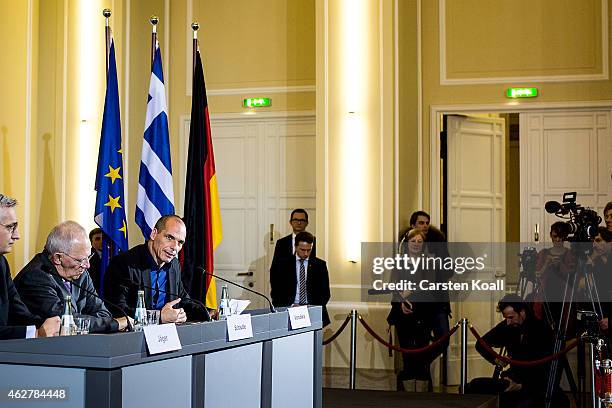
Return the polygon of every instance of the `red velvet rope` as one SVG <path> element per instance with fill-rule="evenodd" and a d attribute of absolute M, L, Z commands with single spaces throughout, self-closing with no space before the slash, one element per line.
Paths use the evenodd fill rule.
<path fill-rule="evenodd" d="M 386 347 L 402 353 L 413 354 L 419 354 L 428 351 L 437 347 L 447 340 L 458 330 L 459 324 L 456 324 L 450 331 L 439 338 L 427 346 L 421 348 L 413 349 L 405 349 L 395 345 L 391 344 L 378 335 L 365 321 L 360 314 L 359 317 L 358 315 L 359 320 L 366 330 L 377 340 Z"/>
<path fill-rule="evenodd" d="M 350 314 L 349 314 L 344 321 L 341 326 L 332 336 L 322 342 L 323 345 L 326 345 L 334 341 L 342 332 L 346 327 L 350 320 Z"/>
<path fill-rule="evenodd" d="M 476 339 L 487 352 L 497 359 L 505 363 L 517 366 L 535 366 L 543 364 L 558 358 L 568 352 L 572 349 L 577 346 L 579 340 L 574 339 L 563 349 L 557 353 L 544 357 L 540 359 L 531 361 L 519 360 L 515 360 L 501 355 L 491 348 L 471 325 L 470 330 Z"/>

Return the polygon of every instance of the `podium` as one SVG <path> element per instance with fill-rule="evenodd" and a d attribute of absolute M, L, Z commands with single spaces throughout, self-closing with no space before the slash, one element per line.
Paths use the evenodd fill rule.
<path fill-rule="evenodd" d="M 287 407 L 322 408 L 322 318 L 320 306 L 308 306 L 312 327 L 290 331 L 288 313 L 284 308 L 273 314 L 263 310 L 250 311 L 253 329 L 253 338 L 228 342 L 226 322 L 220 321 L 179 325 L 177 329 L 182 346 L 181 350 L 149 356 L 143 333 L 139 332 L 0 341 L 0 407 L 153 408 L 157 407 L 190 408 L 283 408 Z"/>

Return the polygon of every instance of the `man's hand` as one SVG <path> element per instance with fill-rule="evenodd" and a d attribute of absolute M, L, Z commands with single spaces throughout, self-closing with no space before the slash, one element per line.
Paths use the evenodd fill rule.
<path fill-rule="evenodd" d="M 522 389 L 522 384 L 514 382 L 511 378 L 507 377 L 505 379 L 509 383 L 508 387 L 503 391 L 505 392 L 509 392 L 518 391 Z"/>
<path fill-rule="evenodd" d="M 186 314 L 182 308 L 176 309 L 172 307 L 181 301 L 180 297 L 174 300 L 165 304 L 161 311 L 161 317 L 162 323 L 184 323 L 186 320 Z"/>
<path fill-rule="evenodd" d="M 495 365 L 500 367 L 501 368 L 505 368 L 509 363 L 507 361 L 499 359 L 495 359 L 494 361 Z"/>
<path fill-rule="evenodd" d="M 608 318 L 606 317 L 599 321 L 599 326 L 601 330 L 608 330 Z"/>
<path fill-rule="evenodd" d="M 401 308 L 403 313 L 407 315 L 409 315 L 413 313 L 412 306 L 411 302 L 405 301 L 401 303 Z"/>
<path fill-rule="evenodd" d="M 126 329 L 128 325 L 127 324 L 128 318 L 130 322 L 130 325 L 132 325 L 132 328 L 134 322 L 132 318 L 121 317 L 119 318 L 115 318 L 114 321 L 115 319 L 118 323 L 119 327 L 119 331 L 122 331 Z"/>
<path fill-rule="evenodd" d="M 61 321 L 60 317 L 56 316 L 55 317 L 47 318 L 40 327 L 36 330 L 36 337 L 51 337 L 59 335 Z"/>

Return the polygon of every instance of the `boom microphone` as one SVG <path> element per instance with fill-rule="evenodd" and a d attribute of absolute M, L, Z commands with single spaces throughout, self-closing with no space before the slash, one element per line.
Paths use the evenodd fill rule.
<path fill-rule="evenodd" d="M 202 267 L 196 265 L 196 268 L 201 270 L 203 275 L 207 275 L 215 278 L 245 290 L 255 294 L 264 298 L 268 302 L 270 311 L 272 313 L 277 313 L 270 299 L 264 294 L 226 279 L 214 274 L 207 271 Z"/>

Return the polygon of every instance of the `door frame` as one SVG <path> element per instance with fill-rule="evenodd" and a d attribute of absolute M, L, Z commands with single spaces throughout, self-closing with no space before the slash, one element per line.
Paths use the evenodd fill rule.
<path fill-rule="evenodd" d="M 282 111 L 260 112 L 228 113 L 219 113 L 210 115 L 210 122 L 211 128 L 217 125 L 229 122 L 239 121 L 245 123 L 284 119 L 288 121 L 304 119 L 309 120 L 316 121 L 316 111 L 307 110 L 305 111 Z M 178 186 L 179 190 L 175 198 L 177 213 L 182 215 L 184 204 L 184 191 L 186 179 L 186 164 L 188 157 L 189 134 L 191 115 L 180 115 L 179 154 L 178 167 L 175 171 L 179 178 Z M 273 253 L 273 246 L 271 251 L 267 251 L 263 259 L 257 258 L 253 260 L 257 269 L 255 272 L 256 280 L 261 283 L 255 285 L 252 289 L 268 294 L 270 293 L 269 280 L 269 266 Z M 259 192 L 257 206 L 258 214 L 265 212 L 262 205 L 264 200 L 263 196 Z M 253 270 L 247 266 L 246 270 L 238 272 L 249 272 Z M 275 244 L 276 240 L 273 241 L 267 241 L 267 245 Z M 212 136 L 214 145 L 215 137 L 214 130 Z M 258 149 L 265 149 L 265 146 L 259 146 Z M 316 219 L 313 225 L 316 231 Z M 315 190 L 315 206 L 316 204 L 316 188 Z M 220 294 L 220 287 L 216 292 Z M 315 132 L 315 143 L 317 143 Z M 221 267 L 220 272 L 225 269 Z M 235 281 L 235 276 L 231 280 Z M 216 284 L 220 285 L 219 280 Z M 262 188 L 259 185 L 257 189 Z M 255 299 L 256 302 L 261 299 Z M 246 284 L 239 281 L 238 283 Z M 261 266 L 262 270 L 258 270 Z"/>
<path fill-rule="evenodd" d="M 442 116 L 455 114 L 464 115 L 470 113 L 518 113 L 551 112 L 569 110 L 581 111 L 579 110 L 608 109 L 612 110 L 612 100 L 603 100 L 601 101 L 543 102 L 523 103 L 515 102 L 484 104 L 430 105 L 430 190 L 429 194 L 430 200 L 430 214 L 432 223 L 440 225 L 441 185 L 441 170 L 439 165 L 440 147 L 439 133 L 443 130 Z M 419 144 L 423 143 L 422 139 Z M 422 130 L 419 134 L 423 134 Z"/>

